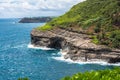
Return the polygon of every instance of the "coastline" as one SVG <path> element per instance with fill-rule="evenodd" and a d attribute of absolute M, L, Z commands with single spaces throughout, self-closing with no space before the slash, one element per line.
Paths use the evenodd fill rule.
<path fill-rule="evenodd" d="M 70 59 L 66 59 L 62 56 L 58 57 L 53 57 L 51 58 L 59 61 L 64 62 L 65 62 L 69 64 L 78 64 L 82 65 L 89 64 L 96 64 L 106 66 L 120 66 L 120 63 L 109 63 L 106 61 L 98 59 L 94 59 L 86 61 L 84 61 L 78 60 L 74 61 L 69 58 Z M 84 58 L 83 56 L 82 58 Z"/>
<path fill-rule="evenodd" d="M 37 47 L 39 46 L 35 46 L 30 43 L 29 43 L 27 47 L 31 49 L 35 49 L 48 50 L 56 50 L 53 48 L 48 48 L 44 46 L 39 47 L 41 46 Z"/>
<path fill-rule="evenodd" d="M 60 56 L 54 57 L 50 57 L 53 59 L 58 61 L 65 62 L 69 64 L 78 64 L 82 65 L 89 64 L 96 64 L 105 66 L 109 65 L 107 66 L 120 66 L 120 63 L 108 63 L 107 61 L 99 59 L 93 59 L 85 61 L 81 60 L 78 60 L 74 61 L 70 59 L 71 58 L 65 59 L 64 56 L 68 53 L 64 53 L 61 49 L 57 54 Z M 44 47 L 37 47 L 31 44 L 28 44 L 28 48 L 34 49 L 47 50 L 56 50 L 56 49 Z M 81 59 L 84 59 L 84 57 L 81 57 Z"/>
<path fill-rule="evenodd" d="M 86 34 L 78 33 L 72 31 L 59 28 L 54 28 L 56 29 L 45 31 L 41 31 L 34 29 L 32 30 L 31 35 L 31 44 L 38 47 L 45 46 L 49 48 L 59 49 L 59 50 L 61 49 L 66 52 L 67 50 L 67 53 L 63 55 L 65 59 L 69 59 L 69 58 L 74 61 L 81 60 L 82 57 L 84 57 L 83 61 L 86 61 L 90 59 L 100 59 L 104 61 L 107 61 L 109 63 L 116 63 L 120 62 L 120 50 L 118 49 L 112 49 L 106 46 L 102 45 L 97 45 L 93 43 L 92 42 L 90 36 Z"/>

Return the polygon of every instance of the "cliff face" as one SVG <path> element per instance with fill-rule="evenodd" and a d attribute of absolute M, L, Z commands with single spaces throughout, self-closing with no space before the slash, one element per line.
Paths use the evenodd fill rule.
<path fill-rule="evenodd" d="M 64 37 L 59 36 L 56 34 L 55 34 L 51 31 L 43 31 L 35 30 L 36 29 L 32 30 L 31 35 L 31 43 L 34 45 L 40 47 L 38 46 L 43 46 L 44 47 L 45 46 L 50 48 L 61 49 L 63 49 L 66 45 L 67 47 L 67 43 L 66 39 L 62 38 Z"/>
<path fill-rule="evenodd" d="M 71 31 L 59 28 L 55 28 L 55 29 L 47 31 L 46 31 L 32 30 L 31 35 L 31 41 L 32 45 L 40 47 L 38 46 L 45 46 L 50 48 L 61 49 L 62 49 L 62 52 L 65 53 L 64 56 L 65 59 L 70 58 L 72 60 L 77 61 L 75 60 L 80 60 L 85 61 L 95 59 L 100 59 L 105 60 L 111 63 L 113 63 L 120 62 L 120 50 L 112 50 L 102 45 L 96 45 L 91 42 L 91 40 L 90 36 L 82 33 L 78 33 Z"/>

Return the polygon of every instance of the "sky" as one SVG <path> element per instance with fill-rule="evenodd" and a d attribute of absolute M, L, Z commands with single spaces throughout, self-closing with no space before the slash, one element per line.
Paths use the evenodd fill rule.
<path fill-rule="evenodd" d="M 0 18 L 15 18 L 28 17 L 32 17 L 47 16 L 58 16 L 63 14 L 67 11 L 74 5 L 80 2 L 85 1 L 83 0 L 0 0 Z"/>

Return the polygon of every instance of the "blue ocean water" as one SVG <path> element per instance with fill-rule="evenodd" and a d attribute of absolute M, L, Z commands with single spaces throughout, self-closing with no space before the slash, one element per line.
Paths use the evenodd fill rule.
<path fill-rule="evenodd" d="M 78 72 L 82 72 L 94 70 L 99 70 L 108 68 L 112 68 L 114 66 L 109 66 L 94 64 L 80 64 L 70 63 L 53 59 L 52 57 L 59 57 L 58 50 L 45 50 L 28 48 L 28 44 L 30 43 L 30 33 L 32 29 L 36 27 L 45 24 L 43 23 L 19 23 L 17 22 L 21 19 L 0 19 L 0 80 L 16 80 L 20 77 L 29 77 L 30 80 L 59 80 L 63 77 L 69 75 L 69 76 L 74 74 Z"/>

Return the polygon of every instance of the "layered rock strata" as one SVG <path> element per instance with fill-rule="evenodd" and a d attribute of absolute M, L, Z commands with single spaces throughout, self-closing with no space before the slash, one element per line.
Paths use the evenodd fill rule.
<path fill-rule="evenodd" d="M 64 54 L 64 58 L 67 59 L 69 58 L 74 61 L 79 60 L 85 61 L 89 60 L 96 59 L 104 60 L 110 63 L 115 63 L 120 62 L 120 50 L 118 49 L 111 49 L 105 46 L 101 45 L 97 45 L 91 42 L 91 40 L 90 35 L 87 35 L 83 33 L 78 33 L 74 31 L 67 30 L 59 28 L 55 28 L 55 29 L 47 31 L 42 31 L 34 29 L 32 30 L 31 35 L 31 44 L 38 47 L 41 46 L 45 46 L 50 48 L 61 49 L 62 49 L 63 54 L 64 53 L 67 53 L 65 54 Z"/>

